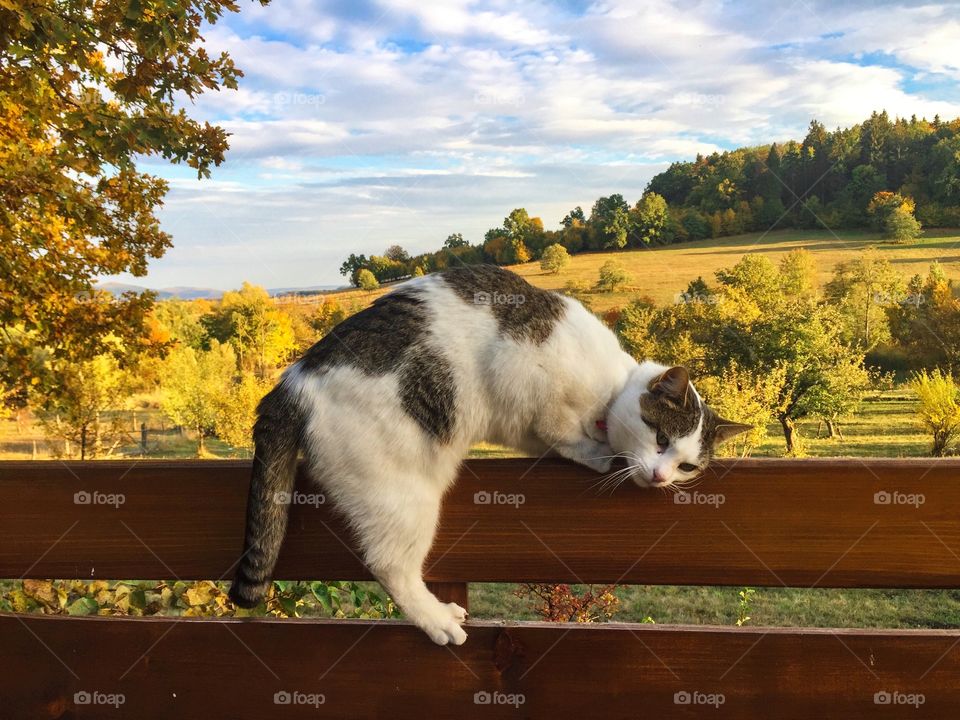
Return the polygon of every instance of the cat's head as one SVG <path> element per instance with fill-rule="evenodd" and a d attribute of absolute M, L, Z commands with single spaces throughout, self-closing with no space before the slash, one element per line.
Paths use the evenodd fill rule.
<path fill-rule="evenodd" d="M 628 466 L 632 468 L 631 477 L 640 487 L 664 487 L 697 478 L 709 464 L 716 446 L 738 434 L 750 430 L 751 426 L 725 420 L 703 402 L 690 382 L 687 370 L 680 366 L 656 371 L 651 379 L 649 372 L 635 371 L 626 387 L 610 408 L 607 418 L 608 441 L 613 450 L 625 458 Z"/>

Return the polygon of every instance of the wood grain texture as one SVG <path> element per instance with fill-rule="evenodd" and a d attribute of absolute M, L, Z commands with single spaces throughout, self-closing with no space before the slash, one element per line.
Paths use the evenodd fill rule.
<path fill-rule="evenodd" d="M 37 718 L 300 718 L 659 718 L 951 718 L 960 710 L 960 633 L 944 631 L 854 631 L 618 625 L 470 624 L 467 644 L 453 649 L 434 646 L 421 632 L 401 622 L 80 618 L 0 616 L 0 717 L 22 720 Z M 120 709 L 104 704 L 110 695 L 124 695 Z M 890 693 L 891 704 L 875 704 L 876 693 Z M 87 693 L 101 702 L 82 704 L 83 694 Z M 288 692 L 292 704 L 275 704 Z M 478 702 L 495 694 L 499 704 Z"/>
<path fill-rule="evenodd" d="M 446 498 L 438 538 L 425 569 L 428 581 L 459 583 L 474 581 L 543 581 L 780 586 L 960 588 L 960 460 L 754 460 L 717 462 L 686 504 L 676 502 L 672 494 L 624 486 L 611 495 L 598 495 L 590 488 L 597 475 L 564 461 L 516 459 L 468 461 L 456 486 Z M 0 463 L 0 577 L 229 579 L 241 551 L 249 466 L 247 462 L 10 462 Z M 307 496 L 293 510 L 276 577 L 287 579 L 362 579 L 368 577 L 330 503 L 310 504 Z M 306 495 L 319 492 L 301 476 L 297 491 Z M 99 493 L 90 504 L 75 504 L 74 495 Z"/>

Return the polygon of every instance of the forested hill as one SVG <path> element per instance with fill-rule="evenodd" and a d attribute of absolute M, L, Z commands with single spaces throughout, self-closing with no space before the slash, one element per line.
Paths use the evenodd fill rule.
<path fill-rule="evenodd" d="M 559 230 L 545 230 L 543 221 L 522 207 L 512 210 L 500 225 L 487 231 L 481 243 L 472 244 L 457 233 L 450 235 L 438 251 L 412 256 L 394 245 L 382 256 L 351 255 L 340 269 L 356 285 L 369 285 L 442 269 L 450 264 L 489 262 L 513 264 L 540 258 L 546 248 L 557 243 L 570 253 L 639 247 L 789 227 L 841 229 L 874 227 L 891 240 L 905 240 L 918 236 L 922 227 L 960 227 L 960 120 L 891 119 L 886 112 L 875 112 L 861 124 L 829 131 L 814 119 L 804 139 L 738 149 L 673 164 L 651 180 L 643 196 L 632 205 L 619 193 L 597 199 L 588 214 L 579 205 L 562 218 Z"/>
<path fill-rule="evenodd" d="M 878 192 L 894 192 L 915 202 L 916 218 L 925 226 L 960 226 L 960 118 L 946 123 L 940 120 L 890 119 L 886 112 L 874 113 L 864 123 L 830 132 L 817 120 L 811 122 L 805 139 L 697 157 L 693 162 L 678 162 L 651 180 L 646 191 L 661 195 L 671 207 L 695 210 L 706 215 L 733 209 L 740 225 L 759 224 L 757 228 L 744 227 L 737 230 L 766 228 L 775 225 L 841 228 L 862 227 L 871 224 L 870 202 Z"/>

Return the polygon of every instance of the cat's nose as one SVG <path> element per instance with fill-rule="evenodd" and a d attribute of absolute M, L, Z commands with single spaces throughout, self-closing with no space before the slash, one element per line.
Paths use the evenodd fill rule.
<path fill-rule="evenodd" d="M 667 477 L 658 469 L 653 470 L 652 482 L 655 484 L 663 484 L 667 482 Z"/>

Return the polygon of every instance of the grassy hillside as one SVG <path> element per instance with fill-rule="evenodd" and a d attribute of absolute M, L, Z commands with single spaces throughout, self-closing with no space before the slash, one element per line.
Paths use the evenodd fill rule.
<path fill-rule="evenodd" d="M 645 249 L 573 255 L 569 266 L 559 276 L 542 273 L 538 261 L 509 267 L 538 287 L 561 289 L 568 281 L 596 282 L 601 265 L 612 258 L 622 263 L 633 277 L 632 289 L 619 293 L 590 295 L 590 302 L 595 312 L 626 304 L 637 294 L 647 295 L 661 303 L 673 302 L 678 293 L 683 292 L 690 281 L 701 275 L 708 282 L 713 281 L 715 270 L 735 264 L 745 253 L 762 253 L 776 261 L 793 249 L 804 248 L 813 253 L 818 265 L 821 284 L 830 279 L 834 267 L 839 263 L 856 257 L 872 244 L 907 278 L 918 273 L 924 274 L 933 261 L 940 261 L 949 277 L 960 281 L 960 230 L 929 230 L 922 239 L 900 244 L 884 241 L 875 233 L 860 231 L 843 231 L 834 233 L 827 231 L 783 230 L 764 234 L 756 233 Z M 389 287 L 373 292 L 354 290 L 328 294 L 345 304 L 358 303 L 365 306 L 387 291 Z"/>

